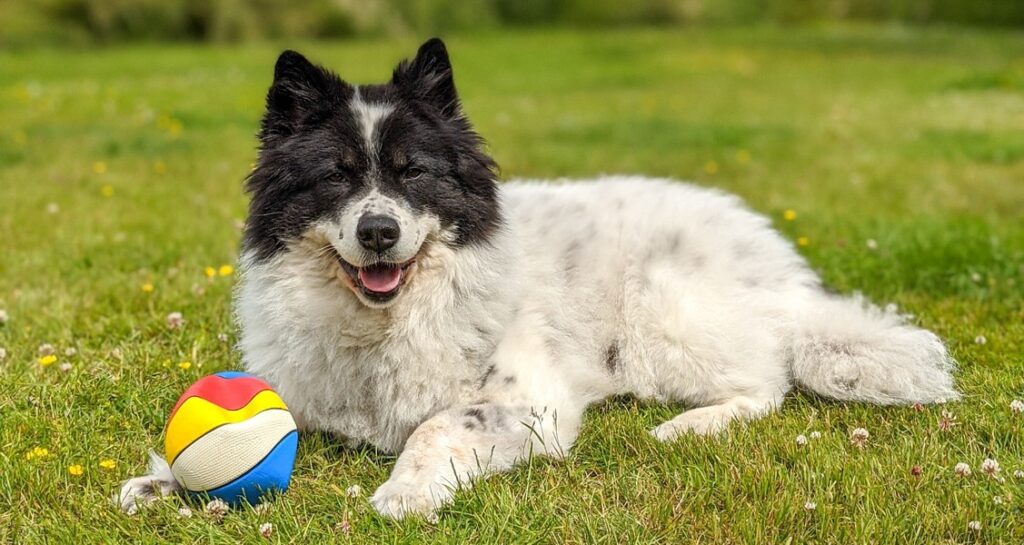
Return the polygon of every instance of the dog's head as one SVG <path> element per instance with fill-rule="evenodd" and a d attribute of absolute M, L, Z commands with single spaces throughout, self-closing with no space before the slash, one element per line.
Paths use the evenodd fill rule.
<path fill-rule="evenodd" d="M 379 85 L 352 85 L 293 51 L 284 51 L 277 60 L 260 133 L 260 159 L 246 186 L 252 197 L 244 241 L 245 251 L 256 261 L 271 259 L 305 241 L 314 240 L 319 247 L 309 258 L 336 260 L 344 274 L 336 275 L 365 305 L 379 308 L 391 304 L 414 275 L 417 259 L 432 243 L 456 247 L 484 242 L 500 222 L 496 191 L 495 162 L 482 151 L 482 142 L 462 113 L 446 48 L 438 38 L 423 43 L 414 59 L 399 63 L 390 82 Z"/>

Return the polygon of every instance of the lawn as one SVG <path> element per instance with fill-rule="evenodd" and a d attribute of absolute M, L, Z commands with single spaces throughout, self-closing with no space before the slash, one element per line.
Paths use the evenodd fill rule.
<path fill-rule="evenodd" d="M 147 449 L 161 450 L 164 421 L 177 396 L 200 375 L 239 367 L 230 297 L 240 229 L 247 205 L 241 186 L 255 156 L 255 134 L 274 59 L 283 46 L 295 47 L 355 82 L 381 81 L 416 44 L 413 40 L 202 47 L 182 45 L 0 53 L 0 306 L 9 316 L 0 336 L 0 543 L 262 542 L 256 527 L 271 521 L 274 542 L 623 543 L 1024 543 L 1024 458 L 1024 414 L 1013 414 L 1009 403 L 1024 395 L 1024 38 L 1020 33 L 844 26 L 826 29 L 641 30 L 608 32 L 536 31 L 454 37 L 448 41 L 465 106 L 508 177 L 556 177 L 635 172 L 686 179 L 735 192 L 775 221 L 838 292 L 860 291 L 882 304 L 894 303 L 946 339 L 961 366 L 957 377 L 964 401 L 920 409 L 841 404 L 796 392 L 779 413 L 715 438 L 690 437 L 660 445 L 645 432 L 682 409 L 618 398 L 591 409 L 574 452 L 563 462 L 538 459 L 460 494 L 435 522 L 415 519 L 398 523 L 377 517 L 365 498 L 386 476 L 395 459 L 368 449 L 350 450 L 317 433 L 303 435 L 291 491 L 263 511 L 234 510 L 218 523 L 193 504 L 194 517 L 179 518 L 180 499 L 170 499 L 128 518 L 107 501 L 121 480 L 143 472 Z M 861 426 L 871 433 L 863 449 L 850 443 L 850 431 Z M 987 477 L 979 468 L 986 457 L 999 461 L 1001 473 Z M 166 326 L 171 312 L 183 313 L 184 327 Z M 43 343 L 53 344 L 56 358 L 39 358 Z M 963 461 L 973 474 L 960 478 L 952 468 Z M 363 496 L 347 497 L 349 486 L 360 485 Z"/>

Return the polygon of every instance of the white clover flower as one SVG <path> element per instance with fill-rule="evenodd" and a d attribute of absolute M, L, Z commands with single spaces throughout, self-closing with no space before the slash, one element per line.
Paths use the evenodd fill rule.
<path fill-rule="evenodd" d="M 993 497 L 993 500 L 994 504 L 998 505 L 1002 505 L 1003 503 L 1003 499 L 1002 497 L 997 495 Z"/>
<path fill-rule="evenodd" d="M 1017 469 L 1019 470 L 1015 470 L 1013 474 L 1014 478 L 1019 479 L 1024 479 L 1024 470 L 1023 470 Z"/>
<path fill-rule="evenodd" d="M 1000 472 L 1000 468 L 999 463 L 995 460 L 990 458 L 986 458 L 982 463 L 980 467 L 981 471 L 985 474 L 989 476 L 996 476 Z"/>
<path fill-rule="evenodd" d="M 227 334 L 225 333 L 220 333 L 216 336 L 220 342 L 228 342 L 229 338 Z"/>
<path fill-rule="evenodd" d="M 955 465 L 954 471 L 958 476 L 962 477 L 966 477 L 971 475 L 972 471 L 968 463 L 960 462 Z"/>
<path fill-rule="evenodd" d="M 190 518 L 194 515 L 192 511 L 188 506 L 183 506 L 178 509 L 178 514 L 179 518 Z"/>
<path fill-rule="evenodd" d="M 60 210 L 59 204 L 55 202 L 51 202 L 47 204 L 46 209 L 47 213 L 54 215 L 59 214 Z"/>
<path fill-rule="evenodd" d="M 968 522 L 968 529 L 976 532 L 981 531 L 982 527 L 980 521 L 975 520 Z"/>
<path fill-rule="evenodd" d="M 878 244 L 876 240 L 874 239 L 870 239 L 870 238 L 866 240 L 866 245 L 868 249 L 873 250 L 877 249 L 878 248 Z"/>
<path fill-rule="evenodd" d="M 72 357 L 76 355 L 77 353 L 77 349 L 73 347 L 69 347 L 64 350 L 64 355 L 67 357 Z"/>
<path fill-rule="evenodd" d="M 59 368 L 62 372 L 66 373 L 71 371 L 73 367 L 71 363 L 65 362 L 64 362 L 60 364 Z"/>
<path fill-rule="evenodd" d="M 987 342 L 986 336 L 982 335 L 977 335 L 974 340 L 975 344 L 981 345 L 985 345 Z"/>
<path fill-rule="evenodd" d="M 809 436 L 811 440 L 815 440 L 819 439 L 823 436 L 822 435 L 820 431 L 812 431 L 809 435 Z"/>
<path fill-rule="evenodd" d="M 807 501 L 804 505 L 804 509 L 808 511 L 812 511 L 816 510 L 816 503 L 811 501 Z"/>
<path fill-rule="evenodd" d="M 797 446 L 802 446 L 807 445 L 808 441 L 807 437 L 802 434 L 801 434 L 797 436 L 796 435 L 795 441 Z"/>
<path fill-rule="evenodd" d="M 858 448 L 862 448 L 866 446 L 867 442 L 870 437 L 870 433 L 864 428 L 855 428 L 850 434 L 850 443 Z"/>
<path fill-rule="evenodd" d="M 54 346 L 49 343 L 42 343 L 38 348 L 38 355 L 42 357 L 50 356 L 56 354 L 56 350 Z"/>
<path fill-rule="evenodd" d="M 258 527 L 258 530 L 261 536 L 268 539 L 270 538 L 272 534 L 274 529 L 273 524 L 269 522 L 265 522 Z"/>
<path fill-rule="evenodd" d="M 6 310 L 2 309 L 0 309 L 0 325 L 6 324 L 9 320 L 9 316 Z"/>
<path fill-rule="evenodd" d="M 982 276 L 980 273 L 976 272 L 972 272 L 970 276 L 971 280 L 976 283 L 980 283 L 982 280 Z"/>
<path fill-rule="evenodd" d="M 230 508 L 227 503 L 220 499 L 214 499 L 207 503 L 204 510 L 215 519 L 219 521 L 221 519 L 229 512 Z"/>
<path fill-rule="evenodd" d="M 184 325 L 185 321 L 181 312 L 172 312 L 167 315 L 166 320 L 167 327 L 170 329 L 179 329 Z"/>
<path fill-rule="evenodd" d="M 1014 413 L 1019 414 L 1024 413 L 1024 404 L 1021 400 L 1015 399 L 1009 405 L 1010 410 Z"/>
<path fill-rule="evenodd" d="M 358 484 L 349 486 L 346 490 L 347 497 L 352 498 L 356 498 L 362 495 L 362 489 Z"/>
<path fill-rule="evenodd" d="M 7 354 L 6 348 L 0 347 L 0 361 L 4 360 L 6 358 Z"/>

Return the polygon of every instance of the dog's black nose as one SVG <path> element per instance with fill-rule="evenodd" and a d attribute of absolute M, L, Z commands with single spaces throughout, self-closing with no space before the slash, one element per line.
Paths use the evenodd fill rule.
<path fill-rule="evenodd" d="M 365 249 L 377 252 L 382 252 L 394 246 L 400 237 L 400 227 L 396 220 L 390 217 L 381 215 L 363 215 L 358 222 L 356 235 L 359 242 Z"/>

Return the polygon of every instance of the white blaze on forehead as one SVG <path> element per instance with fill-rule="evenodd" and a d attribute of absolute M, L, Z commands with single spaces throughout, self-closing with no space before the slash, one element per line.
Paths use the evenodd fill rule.
<path fill-rule="evenodd" d="M 363 100 L 358 87 L 356 87 L 350 106 L 356 120 L 361 128 L 366 148 L 371 155 L 375 155 L 379 147 L 379 142 L 375 141 L 378 131 L 377 129 L 383 119 L 392 112 L 394 108 L 392 105 L 384 103 L 370 103 Z"/>

